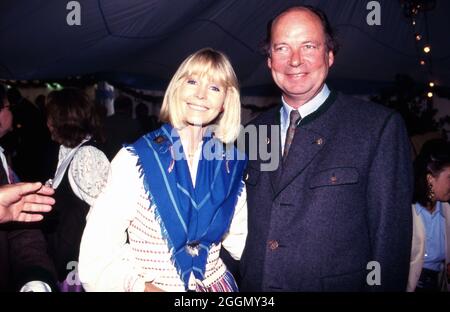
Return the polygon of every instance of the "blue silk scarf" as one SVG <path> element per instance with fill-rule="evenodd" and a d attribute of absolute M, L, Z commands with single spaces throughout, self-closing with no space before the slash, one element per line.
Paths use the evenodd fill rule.
<path fill-rule="evenodd" d="M 238 197 L 243 187 L 242 177 L 247 161 L 244 154 L 231 145 L 225 147 L 208 130 L 203 139 L 202 152 L 197 171 L 195 189 L 191 179 L 188 166 L 178 133 L 172 126 L 165 124 L 160 128 L 143 136 L 133 144 L 126 148 L 138 156 L 138 166 L 144 181 L 144 186 L 151 202 L 156 205 L 156 215 L 161 227 L 162 233 L 168 244 L 171 254 L 171 258 L 187 290 L 191 271 L 197 279 L 203 280 L 204 276 L 208 253 L 211 245 L 219 243 L 229 228 L 234 212 Z"/>

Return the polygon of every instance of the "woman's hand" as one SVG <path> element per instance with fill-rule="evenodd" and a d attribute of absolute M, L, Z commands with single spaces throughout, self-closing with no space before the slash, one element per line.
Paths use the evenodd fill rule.
<path fill-rule="evenodd" d="M 151 282 L 145 282 L 145 287 L 144 292 L 164 292 L 163 290 L 157 287 Z"/>

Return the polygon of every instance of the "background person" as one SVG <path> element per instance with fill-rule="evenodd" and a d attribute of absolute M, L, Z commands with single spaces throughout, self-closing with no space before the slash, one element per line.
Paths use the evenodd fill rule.
<path fill-rule="evenodd" d="M 106 183 L 109 167 L 109 162 L 105 155 L 98 147 L 99 142 L 102 138 L 100 130 L 99 118 L 93 102 L 89 99 L 85 92 L 79 89 L 71 88 L 66 88 L 59 91 L 54 91 L 49 94 L 46 107 L 47 113 L 47 123 L 53 140 L 60 144 L 58 159 L 58 165 L 53 178 L 50 182 L 55 191 L 56 203 L 52 211 L 44 220 L 42 226 L 47 238 L 50 253 L 56 266 L 60 285 L 62 291 L 81 291 L 80 283 L 70 285 L 66 277 L 73 268 L 72 264 L 78 261 L 79 249 L 81 238 L 86 221 L 86 216 L 90 208 Z"/>
<path fill-rule="evenodd" d="M 414 163 L 415 175 L 415 187 L 412 210 L 413 220 L 413 235 L 409 277 L 407 291 L 432 291 L 449 290 L 448 282 L 450 278 L 450 207 L 449 203 L 450 199 L 450 144 L 443 140 L 432 140 L 424 144 Z"/>
<path fill-rule="evenodd" d="M 7 158 L 0 146 L 0 224 L 0 261 L 0 291 L 46 291 L 56 290 L 56 276 L 54 266 L 47 252 L 47 247 L 45 239 L 40 229 L 33 228 L 31 224 L 22 222 L 41 220 L 43 215 L 33 213 L 49 211 L 54 200 L 47 195 L 53 195 L 53 190 L 47 187 L 43 187 L 41 183 L 27 183 L 11 184 L 18 181 L 7 162 Z M 6 96 L 6 89 L 0 84 L 0 137 L 11 131 L 13 120 L 9 102 Z"/>

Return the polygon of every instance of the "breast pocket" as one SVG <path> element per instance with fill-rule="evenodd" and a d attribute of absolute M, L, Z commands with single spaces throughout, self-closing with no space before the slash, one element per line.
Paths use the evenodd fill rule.
<path fill-rule="evenodd" d="M 357 169 L 353 167 L 337 167 L 335 168 L 331 168 L 320 171 L 314 174 L 310 181 L 309 186 L 312 189 L 321 187 L 344 185 L 354 184 L 358 183 L 359 178 L 359 174 Z"/>

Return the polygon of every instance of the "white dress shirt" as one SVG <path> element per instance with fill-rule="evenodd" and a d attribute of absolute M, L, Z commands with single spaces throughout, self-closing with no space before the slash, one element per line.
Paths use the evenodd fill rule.
<path fill-rule="evenodd" d="M 325 102 L 331 92 L 325 83 L 322 90 L 314 97 L 309 101 L 304 104 L 297 109 L 302 119 L 315 111 Z M 290 113 L 294 108 L 289 105 L 282 96 L 282 101 L 283 105 L 280 110 L 280 121 L 281 149 L 283 152 L 285 143 L 287 131 L 289 127 L 290 119 L 289 120 Z"/>

